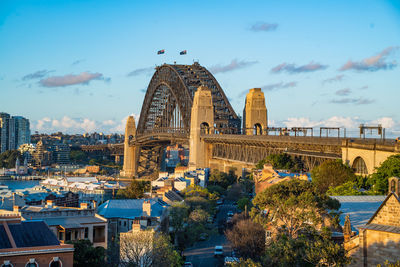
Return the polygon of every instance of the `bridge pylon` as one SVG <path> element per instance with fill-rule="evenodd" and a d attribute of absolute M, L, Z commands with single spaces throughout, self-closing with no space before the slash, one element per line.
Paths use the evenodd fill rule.
<path fill-rule="evenodd" d="M 209 158 L 211 153 L 205 142 L 201 140 L 200 135 L 203 134 L 210 134 L 214 133 L 214 114 L 211 90 L 204 86 L 200 86 L 197 90 L 194 95 L 193 103 L 191 111 L 191 115 L 189 148 L 190 152 L 189 157 L 189 168 L 191 169 L 208 167 Z"/>
<path fill-rule="evenodd" d="M 138 148 L 135 146 L 130 146 L 130 140 L 131 140 L 136 137 L 136 129 L 135 120 L 133 116 L 129 116 L 127 120 L 125 131 L 124 144 L 124 160 L 123 171 L 121 172 L 121 176 L 126 177 L 133 178 L 131 177 L 137 176 L 137 157 L 136 153 Z"/>
<path fill-rule="evenodd" d="M 249 90 L 249 93 L 246 95 L 245 106 L 243 113 L 243 129 L 244 127 L 247 135 L 259 135 L 268 134 L 267 108 L 266 107 L 264 94 L 261 90 L 261 88 L 254 88 Z"/>

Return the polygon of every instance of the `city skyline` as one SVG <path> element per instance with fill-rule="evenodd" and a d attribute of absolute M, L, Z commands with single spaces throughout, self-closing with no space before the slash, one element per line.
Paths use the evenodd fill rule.
<path fill-rule="evenodd" d="M 343 126 L 349 129 L 356 129 L 359 123 L 382 124 L 391 136 L 400 135 L 400 116 L 398 112 L 397 87 L 400 75 L 398 66 L 400 39 L 400 4 L 395 1 L 354 1 L 350 4 L 345 1 L 324 2 L 312 1 L 300 3 L 292 1 L 269 2 L 257 1 L 245 6 L 240 1 L 189 3 L 178 1 L 167 5 L 160 1 L 141 3 L 120 0 L 117 5 L 107 1 L 64 1 L 53 2 L 45 1 L 2 1 L 0 11 L 0 83 L 1 92 L 0 111 L 24 116 L 31 120 L 32 131 L 76 133 L 91 132 L 124 132 L 126 117 L 131 114 L 139 115 L 146 89 L 156 66 L 165 63 L 190 64 L 197 61 L 211 71 L 225 92 L 237 114 L 242 115 L 246 92 L 252 87 L 261 87 L 265 93 L 270 125 L 293 127 Z M 157 55 L 157 51 L 165 49 L 165 54 Z M 182 50 L 187 50 L 187 55 L 178 55 Z"/>

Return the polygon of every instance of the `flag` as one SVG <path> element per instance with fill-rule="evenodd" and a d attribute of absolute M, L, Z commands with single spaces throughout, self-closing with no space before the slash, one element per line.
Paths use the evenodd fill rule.
<path fill-rule="evenodd" d="M 186 55 L 187 54 L 187 50 L 184 50 L 180 52 L 180 55 Z"/>
<path fill-rule="evenodd" d="M 159 50 L 157 53 L 158 55 L 166 53 L 165 52 L 164 48 L 163 50 Z"/>

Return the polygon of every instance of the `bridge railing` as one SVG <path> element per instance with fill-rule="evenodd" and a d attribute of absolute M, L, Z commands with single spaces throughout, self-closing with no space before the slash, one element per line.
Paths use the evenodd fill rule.
<path fill-rule="evenodd" d="M 188 134 L 189 132 L 189 130 L 184 128 L 173 128 L 165 127 L 161 127 L 159 128 L 145 129 L 143 133 L 140 133 L 144 135 L 151 134 L 163 133 L 180 134 Z"/>

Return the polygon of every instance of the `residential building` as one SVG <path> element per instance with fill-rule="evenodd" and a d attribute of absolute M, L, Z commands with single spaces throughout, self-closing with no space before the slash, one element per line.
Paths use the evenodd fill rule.
<path fill-rule="evenodd" d="M 21 221 L 21 217 L 15 214 L 0 214 L 0 266 L 8 267 L 31 266 L 68 267 L 73 267 L 73 256 L 74 250 L 73 245 L 61 244 L 54 233 L 50 230 L 47 224 L 43 221 L 38 220 L 32 221 Z"/>
<path fill-rule="evenodd" d="M 108 239 L 110 243 L 121 233 L 131 231 L 133 223 L 137 224 L 146 229 L 153 229 L 166 231 L 168 228 L 168 222 L 167 209 L 169 205 L 163 201 L 157 198 L 151 199 L 115 199 L 109 200 L 98 207 L 98 214 L 107 219 L 108 223 Z"/>
<path fill-rule="evenodd" d="M 6 113 L 1 112 L 0 115 L 0 153 L 2 153 L 8 150 L 9 150 L 9 123 L 10 115 Z"/>
<path fill-rule="evenodd" d="M 33 206 L 24 206 L 22 207 L 14 206 L 13 213 L 20 215 L 23 221 L 39 220 L 44 221 L 62 244 L 68 241 L 87 239 L 91 241 L 95 247 L 99 246 L 107 248 L 107 235 L 108 231 L 107 220 L 96 213 L 96 207 L 95 203 L 91 204 L 85 203 L 81 203 L 80 208 L 64 207 L 55 206 L 52 200 L 48 200 L 45 207 Z M 10 212 L 8 211 L 0 210 L 0 214 Z"/>

